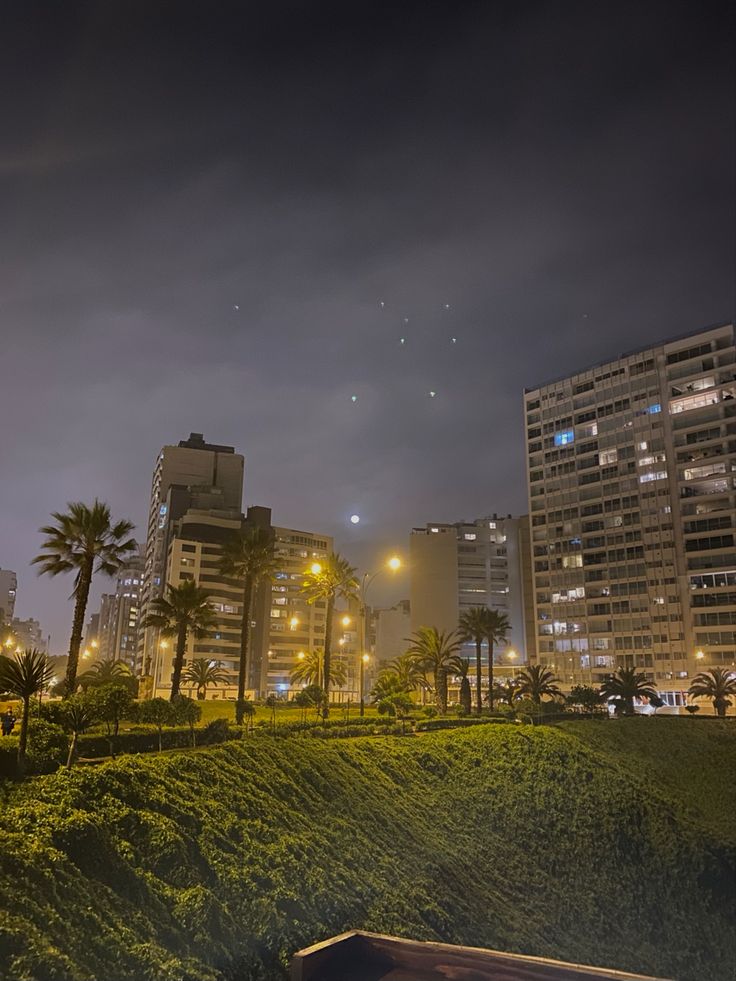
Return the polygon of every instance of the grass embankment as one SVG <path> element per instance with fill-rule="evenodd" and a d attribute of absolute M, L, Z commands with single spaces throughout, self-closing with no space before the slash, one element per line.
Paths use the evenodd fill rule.
<path fill-rule="evenodd" d="M 494 726 L 408 738 L 335 741 L 261 738 L 220 747 L 198 754 L 124 759 L 95 768 L 41 777 L 7 793 L 0 842 L 0 977 L 6 979 L 126 979 L 193 979 L 283 977 L 283 966 L 296 948 L 352 927 L 549 956 L 682 979 L 731 979 L 733 964 L 733 805 L 724 819 L 713 819 L 724 798 L 708 773 L 728 781 L 736 743 L 736 729 L 721 723 L 659 726 L 663 720 L 576 723 L 564 729 Z M 696 771 L 706 756 L 712 769 L 703 777 Z M 654 732 L 663 744 L 651 750 Z"/>

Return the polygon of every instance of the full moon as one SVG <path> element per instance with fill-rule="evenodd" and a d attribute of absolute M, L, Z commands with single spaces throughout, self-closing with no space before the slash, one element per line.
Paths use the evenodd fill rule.
<path fill-rule="evenodd" d="M 350 522 L 354 524 L 358 524 L 360 521 L 360 516 L 357 514 L 352 514 L 350 517 Z"/>

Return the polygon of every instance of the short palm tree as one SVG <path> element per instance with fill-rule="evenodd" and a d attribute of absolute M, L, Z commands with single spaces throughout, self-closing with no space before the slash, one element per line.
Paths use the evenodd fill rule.
<path fill-rule="evenodd" d="M 219 667 L 216 662 L 206 658 L 196 658 L 191 660 L 182 675 L 182 681 L 197 688 L 197 700 L 204 700 L 206 696 L 207 687 L 226 683 L 228 679 L 226 672 Z"/>
<path fill-rule="evenodd" d="M 405 691 L 411 691 L 420 690 L 425 691 L 428 687 L 428 682 L 424 671 L 421 666 L 412 655 L 404 654 L 394 659 L 388 663 L 385 670 L 395 673 L 400 680 Z"/>
<path fill-rule="evenodd" d="M 260 583 L 271 580 L 276 570 L 273 535 L 270 529 L 259 527 L 241 529 L 223 545 L 220 563 L 220 571 L 222 575 L 242 580 L 243 586 L 238 691 L 236 706 L 236 721 L 238 725 L 242 724 L 243 716 L 241 704 L 245 698 L 249 670 L 248 657 L 253 598 Z"/>
<path fill-rule="evenodd" d="M 296 666 L 290 673 L 290 680 L 292 684 L 298 684 L 317 685 L 324 688 L 324 651 L 317 649 L 307 653 L 298 662 Z M 347 671 L 344 662 L 335 660 L 330 663 L 330 684 L 338 688 L 345 685 L 347 678 Z"/>
<path fill-rule="evenodd" d="M 31 563 L 40 565 L 40 574 L 56 575 L 68 572 L 76 572 L 73 593 L 75 604 L 66 675 L 65 696 L 70 696 L 75 691 L 79 656 L 86 610 L 92 578 L 95 572 L 114 575 L 130 554 L 137 550 L 137 543 L 130 535 L 135 525 L 125 520 L 113 522 L 109 506 L 96 499 L 91 507 L 81 502 L 70 502 L 65 513 L 55 512 L 51 515 L 56 523 L 40 528 L 41 533 L 47 536 L 41 547 L 42 551 Z"/>
<path fill-rule="evenodd" d="M 31 699 L 47 686 L 53 675 L 53 669 L 44 653 L 35 648 L 29 648 L 13 657 L 0 656 L 0 691 L 4 692 L 21 699 L 23 705 L 18 747 L 18 769 L 22 773 L 25 766 Z"/>
<path fill-rule="evenodd" d="M 326 606 L 323 670 L 324 680 L 324 703 L 323 714 L 325 718 L 329 715 L 329 695 L 332 673 L 331 662 L 332 624 L 335 602 L 338 598 L 345 600 L 347 604 L 356 599 L 359 587 L 355 568 L 337 553 L 332 553 L 325 558 L 313 563 L 305 575 L 301 590 L 309 605 L 324 601 Z"/>
<path fill-rule="evenodd" d="M 643 672 L 637 672 L 636 668 L 630 667 L 618 668 L 616 673 L 608 676 L 604 681 L 601 687 L 601 694 L 606 701 L 614 701 L 624 714 L 634 715 L 634 698 L 657 698 L 657 691 L 648 680 Z"/>
<path fill-rule="evenodd" d="M 482 671 L 481 667 L 482 651 L 482 645 L 488 634 L 487 625 L 487 616 L 490 611 L 487 607 L 476 606 L 468 609 L 461 614 L 459 621 L 459 629 L 463 642 L 474 642 L 476 650 L 476 712 L 480 715 L 482 711 Z"/>
<path fill-rule="evenodd" d="M 543 696 L 555 698 L 562 694 L 556 683 L 558 680 L 553 671 L 542 665 L 534 664 L 528 666 L 520 672 L 516 680 L 518 684 L 518 694 L 529 697 L 535 704 L 539 705 Z"/>
<path fill-rule="evenodd" d="M 700 673 L 694 677 L 688 691 L 691 698 L 705 698 L 711 700 L 718 717 L 725 718 L 728 707 L 732 704 L 729 696 L 736 695 L 736 675 L 721 668 L 714 668 L 709 671 Z"/>
<path fill-rule="evenodd" d="M 145 628 L 150 627 L 159 629 L 162 636 L 176 638 L 176 645 L 173 668 L 170 699 L 174 701 L 179 693 L 182 672 L 188 636 L 191 632 L 196 638 L 204 638 L 216 625 L 216 618 L 212 607 L 209 602 L 209 592 L 192 580 L 185 580 L 179 586 L 167 585 L 165 596 L 155 598 L 151 604 L 151 611 L 141 624 Z"/>
<path fill-rule="evenodd" d="M 379 672 L 374 685 L 370 692 L 370 696 L 373 704 L 377 704 L 399 694 L 408 694 L 409 690 L 405 680 L 394 670 L 387 668 Z"/>
<path fill-rule="evenodd" d="M 408 639 L 409 647 L 407 652 L 424 671 L 430 671 L 434 678 L 434 684 L 438 710 L 444 714 L 447 710 L 447 680 L 450 673 L 459 672 L 459 659 L 457 653 L 461 646 L 461 641 L 456 631 L 439 631 L 434 627 L 421 627 Z"/>
<path fill-rule="evenodd" d="M 485 617 L 486 627 L 486 638 L 488 645 L 488 677 L 489 707 L 493 712 L 494 704 L 494 646 L 505 644 L 511 626 L 507 615 L 496 610 L 489 609 Z"/>
<path fill-rule="evenodd" d="M 92 664 L 89 669 L 78 676 L 78 684 L 85 688 L 90 686 L 94 687 L 122 681 L 132 677 L 132 673 L 126 662 L 120 659 L 111 658 L 107 659 L 101 659 Z"/>
<path fill-rule="evenodd" d="M 61 721 L 64 729 L 72 733 L 72 739 L 70 744 L 65 768 L 70 769 L 76 756 L 79 736 L 95 724 L 97 719 L 94 702 L 88 693 L 77 693 L 62 703 Z"/>

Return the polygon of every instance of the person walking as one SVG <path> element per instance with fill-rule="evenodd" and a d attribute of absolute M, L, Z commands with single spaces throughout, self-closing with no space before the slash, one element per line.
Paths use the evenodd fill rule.
<path fill-rule="evenodd" d="M 3 737 L 11 735 L 15 725 L 16 719 L 11 709 L 8 709 L 0 718 L 0 725 Z"/>

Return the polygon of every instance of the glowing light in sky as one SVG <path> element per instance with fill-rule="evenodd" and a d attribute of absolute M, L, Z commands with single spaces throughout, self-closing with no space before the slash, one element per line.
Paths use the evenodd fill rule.
<path fill-rule="evenodd" d="M 351 514 L 350 519 L 351 523 L 356 524 L 360 523 L 360 516 L 357 514 Z"/>

